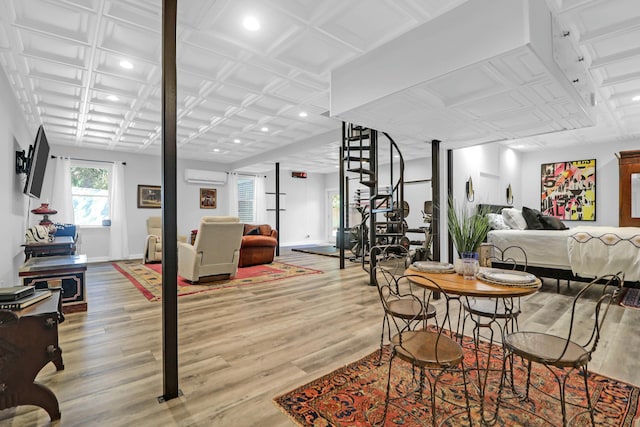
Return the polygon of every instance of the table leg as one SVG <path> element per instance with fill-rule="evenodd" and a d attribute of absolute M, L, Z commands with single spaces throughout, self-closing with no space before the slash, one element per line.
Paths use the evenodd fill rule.
<path fill-rule="evenodd" d="M 498 328 L 501 338 L 503 338 L 505 331 L 513 330 L 516 325 L 517 307 L 514 312 L 514 305 L 512 300 L 507 301 L 503 299 L 494 298 L 494 315 L 486 317 L 470 312 L 463 317 L 463 321 L 468 316 L 473 323 L 473 330 L 472 335 L 474 343 L 474 353 L 476 366 L 469 369 L 476 371 L 477 379 L 476 385 L 479 395 L 481 419 L 483 424 L 493 424 L 497 418 L 499 407 L 500 395 L 503 389 L 506 374 L 506 360 L 504 350 L 494 348 L 495 334 L 494 326 Z M 486 399 L 487 389 L 490 384 L 489 377 L 492 372 L 500 375 L 498 397 L 494 411 L 488 408 Z M 466 306 L 471 307 L 468 299 L 466 299 Z M 496 363 L 498 355 L 501 363 Z M 486 351 L 480 348 L 486 346 Z"/>

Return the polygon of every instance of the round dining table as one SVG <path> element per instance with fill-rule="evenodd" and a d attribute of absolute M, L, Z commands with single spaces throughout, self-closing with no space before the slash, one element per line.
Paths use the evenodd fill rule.
<path fill-rule="evenodd" d="M 450 295 L 473 297 L 502 298 L 512 298 L 525 296 L 537 292 L 542 282 L 537 277 L 534 285 L 524 287 L 499 285 L 488 283 L 476 278 L 472 279 L 465 279 L 462 275 L 455 273 L 438 273 L 417 271 L 410 267 L 404 271 L 404 275 L 409 275 L 408 279 L 417 285 L 435 291 L 442 291 Z M 435 288 L 429 280 L 421 280 L 421 278 L 431 279 L 437 283 L 441 289 Z"/>
<path fill-rule="evenodd" d="M 477 278 L 467 279 L 458 273 L 427 272 L 415 270 L 410 267 L 405 270 L 404 274 L 408 280 L 418 286 L 437 292 L 443 291 L 451 299 L 460 301 L 461 298 L 486 298 L 512 300 L 510 306 L 514 307 L 513 301 L 521 297 L 536 293 L 542 284 L 541 280 L 536 277 L 534 282 L 526 286 L 502 285 L 489 283 Z M 499 319 L 496 317 L 487 321 L 481 321 L 471 316 L 474 326 L 473 338 L 476 367 L 469 369 L 477 372 L 477 387 L 479 395 L 480 413 L 483 424 L 491 424 L 495 419 L 497 410 L 492 414 L 486 414 L 485 392 L 488 385 L 489 371 L 500 371 L 500 382 L 505 374 L 504 365 L 499 369 L 492 369 L 490 365 L 492 359 L 493 341 L 493 331 L 490 326 Z M 487 355 L 481 355 L 479 340 L 481 328 L 486 328 L 491 331 Z M 463 338 L 462 333 L 465 331 L 458 331 L 462 343 Z M 436 283 L 439 287 L 433 285 L 430 280 Z M 505 274 L 511 271 L 505 269 Z M 460 309 L 462 314 L 462 303 Z"/>

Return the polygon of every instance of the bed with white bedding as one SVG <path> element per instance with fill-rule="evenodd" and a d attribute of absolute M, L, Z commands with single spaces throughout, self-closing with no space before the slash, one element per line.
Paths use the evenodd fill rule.
<path fill-rule="evenodd" d="M 566 269 L 570 269 L 570 265 L 567 248 L 567 239 L 574 230 L 569 229 L 565 230 L 518 230 L 510 229 L 508 230 L 493 230 L 489 232 L 487 239 L 489 243 L 502 250 L 510 246 L 516 246 L 522 248 L 526 254 L 526 261 L 528 266 L 533 266 Z M 520 264 L 524 264 L 525 260 L 520 251 L 509 251 L 506 255 L 513 258 Z"/>
<path fill-rule="evenodd" d="M 565 230 L 491 230 L 486 241 L 500 249 L 515 246 L 522 248 L 526 254 L 527 270 L 539 276 L 578 281 L 584 281 L 603 274 L 616 273 L 622 270 L 625 274 L 625 282 L 633 282 L 636 287 L 640 281 L 640 228 L 630 227 L 597 227 L 581 226 Z M 510 251 L 509 256 L 514 258 L 520 265 L 524 265 L 524 258 L 516 251 Z"/>

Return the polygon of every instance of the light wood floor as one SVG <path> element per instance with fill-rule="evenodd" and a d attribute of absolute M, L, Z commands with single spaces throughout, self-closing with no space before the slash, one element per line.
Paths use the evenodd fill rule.
<path fill-rule="evenodd" d="M 135 287 L 109 264 L 90 265 L 87 272 L 88 312 L 67 315 L 59 331 L 65 370 L 57 373 L 51 364 L 41 371 L 37 380 L 54 390 L 60 402 L 62 420 L 54 425 L 67 426 L 288 426 L 294 425 L 272 402 L 273 397 L 377 350 L 381 324 L 381 309 L 376 289 L 367 285 L 367 275 L 357 263 L 347 263 L 347 269 L 339 271 L 337 258 L 291 252 L 279 256 L 280 261 L 322 270 L 323 274 L 304 276 L 276 282 L 217 291 L 179 298 L 179 386 L 185 396 L 160 404 L 156 397 L 162 394 L 161 331 L 161 302 L 148 302 Z M 637 351 L 640 347 L 640 311 L 615 306 L 610 314 L 602 342 L 590 366 L 592 370 L 640 386 L 640 372 Z M 565 324 L 568 305 L 579 284 L 572 284 L 570 291 L 564 285 L 560 295 L 555 293 L 555 281 L 545 283 L 542 291 L 524 300 L 520 328 L 553 331 Z M 29 406 L 0 411 L 0 426 L 33 426 L 50 425 L 46 411 Z"/>

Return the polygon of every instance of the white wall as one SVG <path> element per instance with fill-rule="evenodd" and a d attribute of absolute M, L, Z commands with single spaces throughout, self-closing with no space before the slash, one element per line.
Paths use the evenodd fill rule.
<path fill-rule="evenodd" d="M 498 144 L 488 144 L 454 150 L 453 155 L 453 193 L 455 202 L 460 205 L 467 203 L 470 208 L 480 203 L 488 204 L 507 205 L 506 194 L 507 185 L 511 185 L 514 195 L 513 206 L 519 206 L 523 197 L 522 191 L 517 191 L 521 188 L 522 178 L 521 170 L 522 160 L 522 154 Z M 472 181 L 475 195 L 473 202 L 467 202 L 465 192 L 466 188 L 465 184 L 470 177 Z M 443 193 L 446 198 L 446 188 Z"/>
<path fill-rule="evenodd" d="M 280 193 L 285 193 L 281 201 L 285 210 L 280 213 L 280 222 L 279 237 L 281 246 L 287 246 L 325 242 L 326 219 L 325 192 L 325 175 L 309 173 L 306 179 L 291 177 L 291 170 L 285 169 L 280 169 Z M 275 193 L 275 171 L 266 174 L 266 192 Z M 266 216 L 267 222 L 275 228 L 275 211 L 268 211 Z"/>
<path fill-rule="evenodd" d="M 457 206 L 465 206 L 472 211 L 478 203 L 489 204 L 508 205 L 506 198 L 506 187 L 511 184 L 513 191 L 513 206 L 521 206 L 524 198 L 524 193 L 521 189 L 526 175 L 522 174 L 523 154 L 498 144 L 487 144 L 477 146 L 453 150 L 453 197 Z M 447 212 L 444 206 L 441 213 L 443 219 L 440 226 L 441 240 L 441 259 L 446 261 L 448 250 Z M 447 199 L 446 178 L 447 150 L 441 148 L 441 175 L 442 185 L 441 194 L 442 202 L 446 207 Z M 470 177 L 472 181 L 475 195 L 473 202 L 467 202 L 466 197 L 466 188 L 465 184 Z"/>
<path fill-rule="evenodd" d="M 618 161 L 615 155 L 618 151 L 640 149 L 640 141 L 632 143 L 607 143 L 574 147 L 563 149 L 523 153 L 514 151 L 497 144 L 490 144 L 454 150 L 454 199 L 460 204 L 465 203 L 465 182 L 471 176 L 475 191 L 475 201 L 468 205 L 473 206 L 478 203 L 506 204 L 506 186 L 511 184 L 514 194 L 514 206 L 519 208 L 525 206 L 540 210 L 541 180 L 541 165 L 545 163 L 596 158 L 596 221 L 563 221 L 570 227 L 581 225 L 600 225 L 617 226 L 619 211 L 619 178 Z M 446 224 L 444 220 L 441 230 L 443 237 L 442 253 L 446 255 Z M 446 164 L 446 149 L 442 154 Z M 441 178 L 446 179 L 446 172 Z M 446 194 L 445 187 L 442 194 Z"/>
<path fill-rule="evenodd" d="M 150 216 L 161 216 L 161 209 L 137 209 L 137 186 L 141 184 L 148 185 L 161 185 L 161 161 L 159 156 L 87 149 L 57 145 L 51 140 L 51 154 L 89 160 L 126 161 L 125 171 L 126 193 L 126 213 L 128 232 L 130 258 L 141 258 L 146 234 L 146 219 Z M 279 233 L 281 246 L 321 242 L 325 241 L 325 174 L 309 174 L 307 179 L 292 178 L 290 170 L 280 169 L 280 191 L 286 194 L 284 202 L 285 211 L 281 212 Z M 228 215 L 228 185 L 212 186 L 201 184 L 190 184 L 184 181 L 184 170 L 188 168 L 209 170 L 226 171 L 225 165 L 191 160 L 177 160 L 177 211 L 178 234 L 189 238 L 192 229 L 197 229 L 202 216 Z M 99 227 L 79 227 L 79 251 L 86 254 L 91 262 L 108 260 L 109 248 L 109 228 Z M 200 188 L 217 188 L 217 209 L 199 209 L 199 194 Z M 50 197 L 53 171 L 51 167 L 47 172 L 42 198 L 44 200 Z M 275 192 L 275 172 L 267 173 L 266 192 Z M 271 211 L 266 214 L 267 223 L 275 228 L 275 213 Z M 31 217 L 31 222 L 38 220 Z"/>
<path fill-rule="evenodd" d="M 2 151 L 0 173 L 0 195 L 3 201 L 3 209 L 0 209 L 0 222 L 2 226 L 2 243 L 0 247 L 0 286 L 11 286 L 18 285 L 18 268 L 24 261 L 24 254 L 23 249 L 20 245 L 24 243 L 24 237 L 26 228 L 26 213 L 31 199 L 22 193 L 26 178 L 25 174 L 16 175 L 15 168 L 16 151 L 24 150 L 28 152 L 29 145 L 33 143 L 37 129 L 30 129 L 25 120 L 4 73 L 0 71 L 0 144 Z"/>
<path fill-rule="evenodd" d="M 51 154 L 56 155 L 91 160 L 122 161 L 126 162 L 125 171 L 126 193 L 125 198 L 130 258 L 141 258 L 146 236 L 146 219 L 150 216 L 161 216 L 161 209 L 137 208 L 137 185 L 161 185 L 161 158 L 157 156 L 118 152 L 87 149 L 57 145 L 51 140 Z M 228 215 L 228 197 L 227 186 L 211 186 L 199 184 L 190 184 L 184 181 L 184 168 L 225 171 L 225 165 L 191 160 L 177 160 L 177 212 L 178 234 L 189 238 L 192 229 L 197 229 L 202 216 Z M 79 232 L 79 251 L 88 255 L 89 261 L 99 261 L 108 260 L 109 246 L 109 229 L 105 227 L 80 227 Z M 199 188 L 217 188 L 217 209 L 200 209 L 199 200 Z M 42 199 L 50 197 L 53 170 L 48 168 Z"/>
<path fill-rule="evenodd" d="M 596 159 L 596 221 L 563 221 L 570 227 L 581 225 L 587 225 L 618 226 L 619 214 L 619 175 L 618 160 L 614 155 L 620 151 L 640 149 L 640 141 L 622 143 L 616 142 L 586 145 L 550 151 L 525 153 L 523 159 L 522 176 L 527 178 L 522 181 L 522 205 L 540 210 L 541 178 L 541 164 L 548 163 L 577 160 Z"/>

